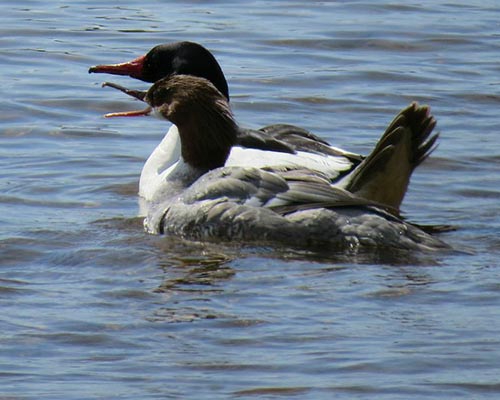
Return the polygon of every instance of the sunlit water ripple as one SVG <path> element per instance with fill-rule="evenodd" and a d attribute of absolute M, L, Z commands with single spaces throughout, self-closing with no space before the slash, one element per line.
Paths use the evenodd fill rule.
<path fill-rule="evenodd" d="M 94 1 L 62 2 L 5 1 L 0 18 L 3 99 L 0 120 L 0 305 L 0 399 L 290 398 L 443 399 L 497 398 L 500 394 L 500 280 L 499 249 L 500 95 L 499 37 L 500 11 L 495 1 L 411 3 L 258 1 L 247 3 L 190 1 L 176 4 L 148 1 L 116 5 Z M 441 135 L 439 148 L 415 174 L 403 208 L 408 219 L 421 223 L 452 224 L 458 229 L 441 237 L 461 252 L 443 255 L 401 254 L 322 254 L 298 250 L 216 245 L 145 235 L 137 211 L 137 183 L 142 164 L 165 130 L 154 119 L 104 120 L 103 113 L 134 108 L 138 105 L 113 91 L 100 88 L 103 76 L 86 74 L 90 65 L 128 60 L 144 53 L 155 44 L 180 40 L 198 41 L 214 51 L 229 81 L 234 111 L 242 125 L 257 127 L 279 121 L 303 126 L 341 147 L 367 154 L 396 112 L 414 100 L 432 105 Z M 112 80 L 141 89 L 146 85 L 117 76 Z"/>

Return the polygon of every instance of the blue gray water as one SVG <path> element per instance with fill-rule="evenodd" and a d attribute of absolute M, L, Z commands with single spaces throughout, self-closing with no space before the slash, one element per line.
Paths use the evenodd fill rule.
<path fill-rule="evenodd" d="M 4 0 L 0 17 L 0 76 L 2 97 L 0 123 L 0 399 L 157 399 L 175 398 L 442 399 L 479 399 L 500 397 L 500 218 L 499 214 L 500 184 L 500 8 L 497 1 L 374 2 L 224 1 L 186 1 L 173 4 L 157 1 L 54 1 Z M 103 113 L 137 108 L 137 103 L 113 90 L 99 87 L 105 76 L 87 74 L 88 66 L 134 59 L 156 44 L 180 40 L 198 41 L 212 50 L 222 65 L 229 81 L 235 113 L 241 124 L 252 127 L 283 121 L 303 126 L 341 147 L 366 154 L 395 114 L 413 100 L 430 104 L 438 121 L 440 144 L 430 160 L 415 172 L 403 209 L 409 219 L 420 223 L 453 224 L 458 229 L 440 236 L 462 253 L 424 256 L 315 254 L 284 249 L 218 246 L 146 235 L 137 216 L 137 181 L 143 162 L 167 128 L 154 119 L 104 120 Z M 117 76 L 114 81 L 141 89 L 147 85 Z"/>

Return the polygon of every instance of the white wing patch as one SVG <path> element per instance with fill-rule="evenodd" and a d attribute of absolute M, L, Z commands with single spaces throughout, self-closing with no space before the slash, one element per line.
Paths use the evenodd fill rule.
<path fill-rule="evenodd" d="M 353 165 L 351 161 L 346 157 L 321 155 L 299 151 L 295 154 L 279 152 L 273 152 L 255 149 L 245 148 L 234 146 L 226 162 L 226 166 L 253 167 L 257 168 L 276 167 L 291 167 L 295 168 L 300 167 L 321 172 L 329 176 L 330 179 L 334 179 L 339 176 L 341 172 L 351 169 Z"/>

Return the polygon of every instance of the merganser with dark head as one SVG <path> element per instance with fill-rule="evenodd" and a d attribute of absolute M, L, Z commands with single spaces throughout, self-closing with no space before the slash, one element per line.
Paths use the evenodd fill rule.
<path fill-rule="evenodd" d="M 174 75 L 157 81 L 142 98 L 149 106 L 143 111 L 108 114 L 108 116 L 148 115 L 154 112 L 177 126 L 181 144 L 181 159 L 171 170 L 161 191 L 155 194 L 145 224 L 148 232 L 173 234 L 196 240 L 224 240 L 257 243 L 282 243 L 295 246 L 328 246 L 332 249 L 349 249 L 367 246 L 435 250 L 448 248 L 444 243 L 394 215 L 387 207 L 332 185 L 328 177 L 320 171 L 301 167 L 291 168 L 263 168 L 227 166 L 227 159 L 237 140 L 239 129 L 224 95 L 206 79 L 187 75 Z M 378 146 L 367 159 L 381 160 L 397 140 L 395 136 L 406 136 L 397 119 L 393 125 L 392 140 Z M 420 110 L 415 104 L 408 109 Z"/>
<path fill-rule="evenodd" d="M 326 142 L 308 131 L 295 126 L 282 124 L 270 125 L 259 130 L 237 128 L 235 143 L 226 161 L 226 166 L 258 167 L 303 167 L 321 172 L 330 183 L 373 201 L 385 204 L 394 209 L 399 209 L 407 188 L 412 172 L 432 151 L 438 135 L 430 136 L 436 122 L 426 107 L 417 108 L 412 106 L 400 114 L 395 122 L 398 128 L 407 130 L 407 135 L 397 135 L 398 143 L 394 142 L 391 149 L 385 145 L 393 139 L 392 131 L 395 125 L 389 127 L 377 146 L 382 146 L 387 149 L 383 155 L 378 153 L 379 159 L 365 159 L 359 155 L 331 146 Z M 187 42 L 158 45 L 146 54 L 131 61 L 119 64 L 93 66 L 88 71 L 92 73 L 106 73 L 118 75 L 126 75 L 148 82 L 155 82 L 164 77 L 180 74 L 197 76 L 209 80 L 224 96 L 229 101 L 228 85 L 221 68 L 214 56 L 205 48 L 197 43 Z M 180 143 L 177 128 L 174 124 L 148 159 L 141 174 L 139 189 L 140 196 L 150 202 L 180 158 Z"/>

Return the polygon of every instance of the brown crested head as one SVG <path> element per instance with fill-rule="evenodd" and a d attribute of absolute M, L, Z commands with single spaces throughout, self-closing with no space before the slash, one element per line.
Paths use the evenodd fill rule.
<path fill-rule="evenodd" d="M 184 161 L 196 168 L 208 170 L 223 166 L 236 139 L 238 128 L 233 116 L 227 99 L 211 82 L 203 78 L 187 75 L 172 75 L 156 82 L 148 91 L 144 100 L 162 116 L 177 126 L 181 140 L 181 150 Z"/>

